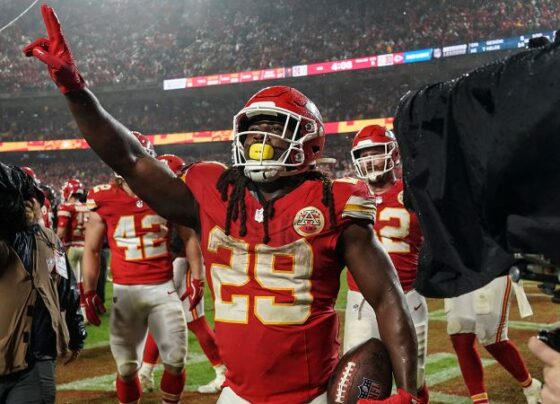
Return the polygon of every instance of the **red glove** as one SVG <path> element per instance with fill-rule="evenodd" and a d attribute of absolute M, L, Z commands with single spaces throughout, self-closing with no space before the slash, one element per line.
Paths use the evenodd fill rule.
<path fill-rule="evenodd" d="M 84 89 L 86 85 L 84 80 L 79 73 L 77 69 L 71 52 L 66 42 L 58 19 L 54 11 L 50 6 L 43 4 L 41 10 L 49 38 L 40 38 L 34 41 L 25 47 L 23 51 L 27 57 L 33 56 L 48 65 L 49 74 L 62 93 L 65 94 L 71 91 Z"/>
<path fill-rule="evenodd" d="M 187 289 L 180 299 L 183 301 L 188 297 L 190 302 L 189 311 L 194 310 L 202 298 L 204 293 L 204 280 L 200 279 L 193 278 L 190 285 L 187 288 Z"/>
<path fill-rule="evenodd" d="M 358 404 L 372 404 L 376 403 L 391 404 L 419 404 L 421 401 L 416 397 L 412 395 L 404 389 L 398 388 L 397 390 L 397 394 L 391 396 L 383 400 L 379 400 L 363 399 L 358 400 Z"/>
<path fill-rule="evenodd" d="M 89 323 L 95 326 L 100 326 L 101 322 L 99 315 L 106 313 L 106 309 L 102 302 L 100 297 L 97 295 L 96 291 L 88 291 L 84 293 L 85 305 L 85 309 L 86 317 Z"/>
<path fill-rule="evenodd" d="M 419 389 L 418 393 L 417 393 L 419 401 L 420 404 L 428 404 L 429 402 L 429 391 L 426 383 L 424 383 L 421 389 Z"/>

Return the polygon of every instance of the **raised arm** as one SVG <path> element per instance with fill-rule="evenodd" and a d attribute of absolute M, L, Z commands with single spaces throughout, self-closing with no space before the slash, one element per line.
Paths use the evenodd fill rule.
<path fill-rule="evenodd" d="M 390 355 L 395 379 L 398 388 L 405 390 L 412 395 L 416 396 L 417 347 L 416 336 L 406 302 L 405 297 L 390 259 L 386 253 L 376 240 L 371 226 L 352 224 L 343 233 L 340 241 L 344 258 L 347 266 L 357 283 L 366 300 L 374 309 L 377 317 L 380 334 Z"/>
<path fill-rule="evenodd" d="M 153 158 L 149 156 L 129 130 L 105 110 L 91 91 L 86 88 L 86 84 L 77 69 L 74 59 L 65 39 L 58 19 L 53 9 L 47 5 L 42 5 L 41 10 L 49 38 L 39 38 L 24 48 L 25 56 L 35 57 L 48 66 L 49 74 L 60 90 L 65 96 L 70 110 L 88 144 L 111 168 L 122 176 L 137 195 L 162 216 L 177 223 L 191 225 L 197 220 L 197 206 L 191 192 L 182 182 Z"/>

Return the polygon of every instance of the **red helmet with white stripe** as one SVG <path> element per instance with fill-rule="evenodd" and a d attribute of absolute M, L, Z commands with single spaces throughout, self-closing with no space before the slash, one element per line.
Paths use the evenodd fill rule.
<path fill-rule="evenodd" d="M 148 137 L 144 135 L 137 131 L 133 131 L 131 132 L 141 144 L 150 156 L 154 157 L 154 159 L 157 155 L 155 148 L 153 144 L 148 138 Z"/>
<path fill-rule="evenodd" d="M 398 146 L 393 132 L 382 126 L 376 125 L 370 125 L 361 129 L 354 138 L 351 151 L 352 161 L 358 177 L 373 182 L 386 173 L 394 169 L 399 160 L 398 153 Z"/>
<path fill-rule="evenodd" d="M 181 176 L 185 170 L 187 166 L 184 160 L 176 155 L 170 154 L 164 154 L 157 157 L 158 160 L 162 161 L 167 164 L 167 165 L 177 176 Z"/>
<path fill-rule="evenodd" d="M 324 147 L 325 138 L 322 117 L 316 105 L 307 97 L 296 89 L 285 86 L 273 86 L 261 90 L 253 95 L 241 111 L 234 117 L 233 128 L 233 156 L 234 166 L 243 167 L 246 176 L 257 182 L 270 182 L 281 176 L 295 175 L 308 170 L 311 164 L 320 157 Z M 252 124 L 263 120 L 278 122 L 284 129 L 275 133 L 269 131 L 248 130 Z M 279 156 L 274 156 L 270 142 L 271 138 L 281 139 L 287 146 Z M 244 142 L 248 134 L 257 135 L 263 139 L 251 144 L 251 150 L 246 153 Z"/>
<path fill-rule="evenodd" d="M 40 184 L 40 181 L 36 175 L 34 171 L 34 170 L 27 166 L 20 167 L 22 171 L 23 171 L 34 179 L 37 184 Z"/>
<path fill-rule="evenodd" d="M 66 182 L 61 189 L 62 196 L 64 201 L 68 201 L 69 198 L 74 194 L 85 194 L 85 189 L 82 183 L 78 179 L 70 178 Z"/>

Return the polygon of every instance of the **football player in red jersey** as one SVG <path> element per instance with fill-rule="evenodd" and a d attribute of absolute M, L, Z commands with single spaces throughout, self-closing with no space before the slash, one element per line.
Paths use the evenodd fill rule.
<path fill-rule="evenodd" d="M 205 317 L 203 296 L 204 288 L 204 276 L 202 252 L 195 232 L 191 229 L 180 226 L 174 226 L 170 247 L 174 256 L 173 263 L 174 283 L 182 302 L 188 329 L 194 333 L 200 345 L 213 367 L 216 375 L 208 384 L 199 386 L 198 391 L 202 393 L 216 393 L 220 391 L 225 378 L 225 367 L 220 357 L 214 334 Z M 150 333 L 146 342 L 143 356 L 144 360 L 139 373 L 140 381 L 144 390 L 152 391 L 154 387 L 153 371 L 159 356 L 159 349 Z M 170 154 L 165 154 L 157 157 L 157 159 L 165 162 L 176 175 L 181 176 L 186 168 L 186 164 L 180 157 Z"/>
<path fill-rule="evenodd" d="M 229 168 L 218 163 L 204 162 L 191 165 L 181 181 L 141 147 L 130 131 L 105 111 L 80 76 L 53 9 L 43 4 L 42 12 L 50 39 L 37 39 L 23 50 L 47 64 L 51 77 L 63 93 L 80 129 L 95 152 L 126 180 L 135 193 L 168 220 L 199 230 L 209 285 L 214 299 L 217 343 L 227 369 L 225 386 L 218 403 L 325 403 L 327 382 L 338 360 L 338 320 L 334 307 L 342 268 L 346 265 L 352 273 L 368 302 L 374 306 L 379 322 L 380 333 L 388 350 L 398 390 L 387 402 L 412 403 L 416 398 L 416 337 L 404 296 L 391 261 L 373 235 L 375 205 L 366 184 L 360 180 L 332 181 L 309 167 L 321 156 L 325 139 L 322 118 L 315 104 L 297 90 L 282 86 L 266 88 L 255 94 L 234 118 L 234 166 Z"/>
<path fill-rule="evenodd" d="M 117 177 L 113 183 L 96 186 L 88 194 L 87 205 L 91 212 L 87 223 L 83 264 L 86 313 L 89 322 L 96 326 L 100 324 L 99 314 L 105 311 L 96 292 L 99 269 L 99 256 L 103 240 L 107 236 L 111 253 L 111 268 L 113 276 L 113 304 L 110 318 L 111 350 L 117 366 L 118 377 L 116 382 L 117 398 L 122 403 L 135 402 L 140 398 L 141 388 L 138 375 L 148 328 L 161 350 L 161 357 L 165 368 L 161 383 L 162 402 L 171 403 L 178 402 L 184 387 L 185 377 L 184 366 L 187 346 L 185 321 L 181 303 L 174 284 L 169 246 L 169 225 L 167 220 L 159 216 L 140 198 L 135 195 L 123 179 Z M 134 132 L 135 137 L 150 156 L 155 156 L 154 148 L 150 141 L 141 134 Z"/>
<path fill-rule="evenodd" d="M 82 313 L 86 320 L 85 311 L 85 305 L 81 264 L 83 255 L 85 223 L 87 219 L 89 211 L 85 204 L 85 188 L 79 180 L 71 178 L 63 185 L 61 191 L 63 202 L 59 205 L 57 217 L 57 234 L 65 246 L 67 252 L 67 256 L 79 287 L 80 293 L 80 301 L 82 309 Z"/>
<path fill-rule="evenodd" d="M 53 217 L 52 204 L 47 194 L 43 191 L 45 195 L 44 203 L 41 207 L 42 218 L 43 222 L 41 224 L 50 229 L 53 229 Z M 33 178 L 40 187 L 41 183 L 39 179 L 36 175 L 33 169 L 29 167 L 25 166 L 20 168 Z"/>
<path fill-rule="evenodd" d="M 393 133 L 380 125 L 369 125 L 360 130 L 354 138 L 351 153 L 352 162 L 358 177 L 366 181 L 375 198 L 377 210 L 374 228 L 376 238 L 388 253 L 395 267 L 402 286 L 415 328 L 418 345 L 418 368 L 417 379 L 419 394 L 423 402 L 428 402 L 428 391 L 425 381 L 425 367 L 427 352 L 428 322 L 428 310 L 426 299 L 414 289 L 413 284 L 416 278 L 419 254 L 423 240 L 419 222 L 415 214 L 405 208 L 403 198 L 403 181 L 397 177 L 395 170 L 399 163 L 398 146 Z M 348 288 L 344 333 L 344 353 L 372 337 L 380 337 L 375 311 L 365 300 L 351 273 L 347 272 Z"/>

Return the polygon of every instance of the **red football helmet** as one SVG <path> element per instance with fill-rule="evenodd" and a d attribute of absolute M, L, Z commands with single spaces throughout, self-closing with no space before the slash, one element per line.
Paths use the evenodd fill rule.
<path fill-rule="evenodd" d="M 158 160 L 165 162 L 170 169 L 178 176 L 182 175 L 187 166 L 184 160 L 176 155 L 170 154 L 164 154 L 157 157 Z"/>
<path fill-rule="evenodd" d="M 34 170 L 27 166 L 23 166 L 25 167 L 20 167 L 22 171 L 23 171 L 34 179 L 37 184 L 40 184 L 40 182 L 35 173 Z"/>
<path fill-rule="evenodd" d="M 361 129 L 354 138 L 351 151 L 352 160 L 356 173 L 359 178 L 368 180 L 373 182 L 382 175 L 394 169 L 399 160 L 398 153 L 398 146 L 393 132 L 382 126 L 376 125 L 370 125 Z M 364 149 L 373 149 L 379 152 L 361 157 Z M 378 163 L 382 162 L 382 166 Z"/>
<path fill-rule="evenodd" d="M 151 141 L 144 135 L 137 131 L 130 132 L 134 135 L 144 148 L 150 156 L 154 157 L 154 159 L 157 155 L 155 148 Z"/>
<path fill-rule="evenodd" d="M 74 194 L 85 194 L 85 189 L 83 185 L 79 179 L 69 178 L 66 182 L 61 189 L 61 193 L 64 201 L 68 201 L 69 198 Z"/>
<path fill-rule="evenodd" d="M 272 181 L 281 176 L 293 175 L 306 171 L 313 162 L 320 157 L 324 147 L 325 140 L 323 123 L 321 115 L 315 104 L 303 94 L 296 89 L 285 86 L 273 86 L 261 90 L 253 95 L 241 111 L 233 119 L 233 154 L 234 166 L 245 167 L 244 174 L 256 182 L 265 182 Z M 251 124 L 266 119 L 277 121 L 284 126 L 281 134 L 261 131 L 248 130 Z M 245 137 L 249 134 L 262 135 L 262 143 L 258 141 L 259 150 L 252 156 L 246 156 L 244 145 Z M 275 160 L 266 141 L 273 137 L 283 140 L 289 147 Z"/>

